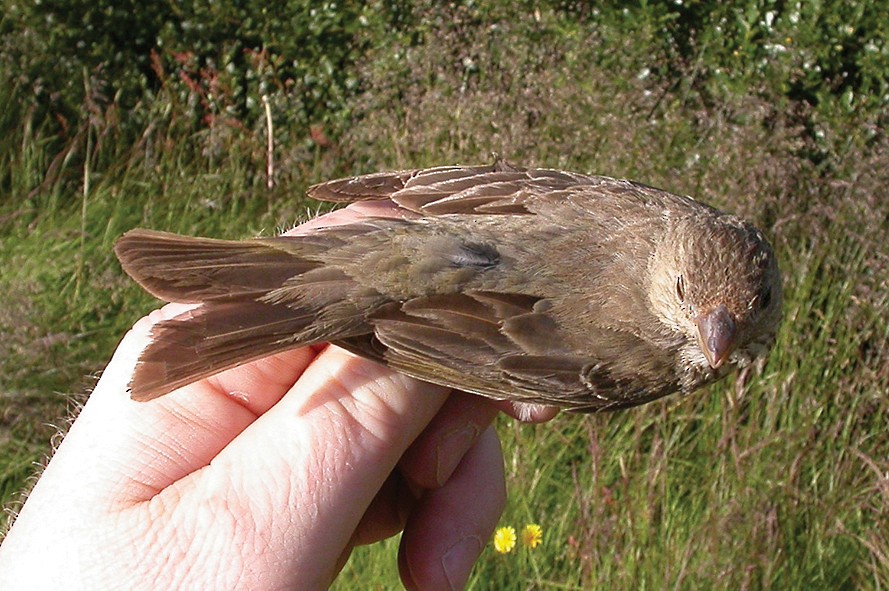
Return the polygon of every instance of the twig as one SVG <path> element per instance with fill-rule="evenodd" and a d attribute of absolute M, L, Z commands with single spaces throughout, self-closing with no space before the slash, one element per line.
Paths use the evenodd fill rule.
<path fill-rule="evenodd" d="M 262 95 L 262 100 L 264 104 L 267 124 L 267 187 L 270 191 L 274 186 L 274 149 L 273 124 L 270 103 L 267 95 Z"/>

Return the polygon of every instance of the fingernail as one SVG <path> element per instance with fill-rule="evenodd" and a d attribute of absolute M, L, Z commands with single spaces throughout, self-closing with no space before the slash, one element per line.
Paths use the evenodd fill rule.
<path fill-rule="evenodd" d="M 464 427 L 456 430 L 442 437 L 437 452 L 436 481 L 439 486 L 443 486 L 447 481 L 462 459 L 477 439 L 480 433 L 478 426 L 470 423 Z"/>
<path fill-rule="evenodd" d="M 480 538 L 473 536 L 467 536 L 456 543 L 443 555 L 441 563 L 450 588 L 455 591 L 463 588 L 475 563 L 483 548 Z"/>

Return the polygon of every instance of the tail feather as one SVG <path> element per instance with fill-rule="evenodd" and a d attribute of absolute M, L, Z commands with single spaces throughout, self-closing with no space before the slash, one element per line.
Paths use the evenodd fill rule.
<path fill-rule="evenodd" d="M 147 401 L 229 368 L 279 352 L 307 344 L 299 340 L 298 336 L 312 320 L 311 315 L 299 315 L 285 306 L 276 306 L 253 302 L 207 304 L 185 315 L 159 323 L 152 328 L 152 341 L 141 355 L 130 386 L 132 399 Z"/>
<path fill-rule="evenodd" d="M 115 245 L 115 251 L 125 271 L 151 294 L 163 300 L 187 303 L 240 299 L 261 294 L 280 286 L 289 279 L 307 272 L 322 265 L 294 251 L 300 246 L 316 253 L 319 247 L 310 243 L 303 245 L 293 239 L 279 238 L 233 241 L 183 236 L 164 232 L 137 229 L 124 234 Z"/>
<path fill-rule="evenodd" d="M 114 247 L 125 271 L 152 294 L 166 301 L 203 304 L 187 314 L 159 323 L 152 328 L 152 341 L 142 353 L 130 385 L 132 399 L 149 400 L 229 368 L 279 352 L 319 342 L 355 336 L 369 331 L 363 313 L 347 301 L 347 295 L 357 286 L 350 278 L 334 268 L 325 267 L 314 255 L 323 253 L 327 246 L 323 240 L 298 237 L 232 241 L 185 237 L 161 232 L 134 230 L 123 236 Z"/>

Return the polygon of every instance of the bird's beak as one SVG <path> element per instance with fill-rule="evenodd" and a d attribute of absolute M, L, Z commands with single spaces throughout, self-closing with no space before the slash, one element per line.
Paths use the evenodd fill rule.
<path fill-rule="evenodd" d="M 721 304 L 709 313 L 699 315 L 696 319 L 699 345 L 709 364 L 714 369 L 719 368 L 728 358 L 736 345 L 736 325 L 726 306 Z"/>

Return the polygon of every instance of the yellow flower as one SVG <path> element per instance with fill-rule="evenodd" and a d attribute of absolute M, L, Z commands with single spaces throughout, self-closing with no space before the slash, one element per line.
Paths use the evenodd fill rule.
<path fill-rule="evenodd" d="M 511 552 L 515 547 L 517 539 L 516 531 L 513 527 L 510 526 L 506 527 L 501 527 L 496 530 L 493 541 L 495 550 L 501 554 L 505 554 Z"/>
<path fill-rule="evenodd" d="M 522 544 L 529 549 L 534 549 L 542 543 L 543 539 L 543 532 L 541 527 L 537 524 L 528 524 L 523 528 L 521 536 Z"/>

